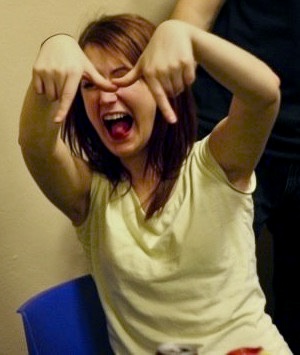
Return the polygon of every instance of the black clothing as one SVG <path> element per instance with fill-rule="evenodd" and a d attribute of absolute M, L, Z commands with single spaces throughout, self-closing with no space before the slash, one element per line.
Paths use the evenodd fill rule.
<path fill-rule="evenodd" d="M 266 154 L 300 162 L 300 0 L 227 0 L 217 19 L 213 32 L 247 50 L 263 60 L 277 73 L 281 80 L 282 101 L 279 115 L 266 149 Z M 217 122 L 228 113 L 230 95 L 227 91 L 214 81 L 199 67 L 197 80 L 193 88 L 200 112 L 200 119 L 199 133 L 201 137 L 207 134 Z"/>
<path fill-rule="evenodd" d="M 273 287 L 274 301 L 273 320 L 294 354 L 300 354 L 300 299 L 297 294 L 300 265 L 300 258 L 298 254 L 297 240 L 300 236 L 300 0 L 227 0 L 222 8 L 213 28 L 213 32 L 247 50 L 263 60 L 277 73 L 281 81 L 282 101 L 279 115 L 267 144 L 264 154 L 256 170 L 258 186 L 254 194 L 255 212 L 254 229 L 258 237 L 263 226 L 267 226 L 273 237 L 273 253 L 274 257 L 273 276 Z M 199 66 L 193 89 L 197 104 L 199 120 L 199 139 L 208 134 L 217 122 L 227 115 L 231 98 L 231 94 L 211 78 Z"/>

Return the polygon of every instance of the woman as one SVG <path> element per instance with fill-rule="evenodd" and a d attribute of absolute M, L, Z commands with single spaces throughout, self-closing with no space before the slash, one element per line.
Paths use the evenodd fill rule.
<path fill-rule="evenodd" d="M 80 48 L 73 39 L 64 35 L 52 37 L 43 44 L 34 68 L 34 75 L 23 106 L 20 128 L 20 142 L 25 161 L 34 178 L 48 198 L 70 218 L 90 259 L 94 278 L 106 313 L 111 344 L 116 354 L 153 354 L 160 343 L 171 342 L 196 345 L 201 354 L 223 354 L 239 347 L 262 347 L 276 354 L 290 354 L 288 347 L 264 310 L 265 300 L 256 275 L 254 235 L 252 229 L 253 207 L 251 194 L 255 186 L 254 169 L 262 153 L 277 114 L 280 98 L 278 78 L 265 64 L 248 53 L 213 35 L 178 21 L 168 21 L 162 24 L 164 31 L 175 31 L 189 46 L 195 61 L 201 65 L 233 94 L 232 103 L 228 114 L 208 137 L 195 144 L 195 119 L 188 89 L 169 102 L 176 116 L 164 118 L 151 91 L 142 78 L 127 87 L 117 86 L 118 80 L 133 68 L 154 32 L 154 26 L 139 16 L 120 15 L 103 18 L 88 25 L 79 39 Z M 62 136 L 69 142 L 71 153 L 60 136 L 61 122 L 68 110 Z M 72 100 L 79 83 L 79 87 L 70 110 L 68 105 Z M 193 81 L 194 73 L 187 73 L 189 80 Z"/>

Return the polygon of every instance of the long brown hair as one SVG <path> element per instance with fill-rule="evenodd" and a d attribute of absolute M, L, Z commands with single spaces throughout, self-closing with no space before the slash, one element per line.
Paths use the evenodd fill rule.
<path fill-rule="evenodd" d="M 175 124 L 168 124 L 157 108 L 153 131 L 148 144 L 148 155 L 146 165 L 146 170 L 150 167 L 159 175 L 159 182 L 151 198 L 151 202 L 145 218 L 150 218 L 155 212 L 161 210 L 166 203 L 178 176 L 182 165 L 188 154 L 196 138 L 196 123 L 193 100 L 189 87 L 177 97 L 169 99 L 179 121 Z M 137 15 L 121 14 L 123 15 L 105 16 L 88 24 L 79 39 L 79 45 L 83 50 L 87 44 L 94 44 L 116 55 L 125 56 L 130 62 L 134 66 L 148 43 L 155 29 L 154 25 L 147 20 Z M 75 98 L 64 125 L 62 135 L 64 140 L 68 141 L 73 154 L 87 159 L 91 169 L 105 175 L 115 188 L 119 182 L 125 179 L 131 183 L 131 175 L 122 164 L 119 158 L 112 154 L 104 145 L 87 117 L 80 90 L 78 90 Z"/>

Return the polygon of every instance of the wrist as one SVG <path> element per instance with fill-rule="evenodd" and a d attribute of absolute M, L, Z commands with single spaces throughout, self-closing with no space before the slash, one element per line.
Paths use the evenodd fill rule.
<path fill-rule="evenodd" d="M 73 36 L 67 33 L 57 33 L 53 34 L 48 37 L 44 40 L 42 42 L 40 46 L 41 49 L 43 45 L 50 39 L 54 37 L 62 35 L 65 36 L 72 37 L 73 39 Z"/>

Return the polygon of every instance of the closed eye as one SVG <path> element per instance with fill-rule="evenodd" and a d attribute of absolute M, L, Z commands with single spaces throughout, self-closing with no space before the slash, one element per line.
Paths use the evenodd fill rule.
<path fill-rule="evenodd" d="M 116 78 L 120 78 L 127 74 L 130 70 L 130 68 L 123 66 L 121 67 L 119 67 L 113 70 L 110 76 L 110 77 L 115 79 Z"/>
<path fill-rule="evenodd" d="M 97 86 L 94 83 L 86 79 L 83 79 L 81 82 L 80 86 L 82 87 L 80 88 L 86 89 L 86 90 L 95 88 Z"/>

